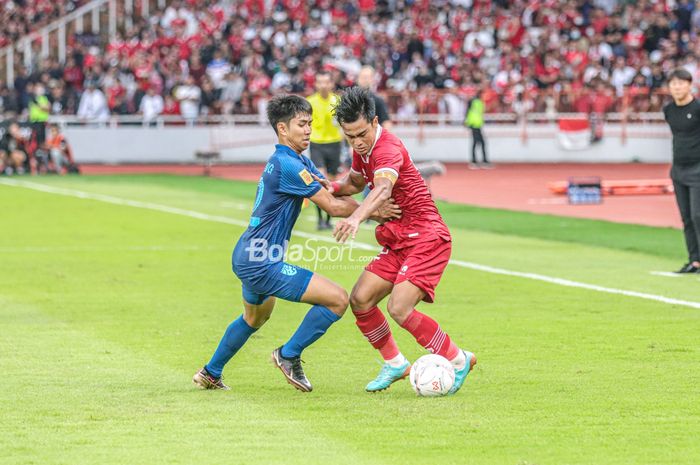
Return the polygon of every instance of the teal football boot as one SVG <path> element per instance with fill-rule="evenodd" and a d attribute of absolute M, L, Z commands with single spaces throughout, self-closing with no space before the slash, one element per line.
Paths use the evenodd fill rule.
<path fill-rule="evenodd" d="M 455 380 L 453 385 L 451 389 L 449 390 L 448 395 L 452 395 L 456 393 L 461 388 L 465 381 L 467 376 L 472 370 L 474 366 L 477 362 L 476 357 L 473 353 L 466 351 L 461 351 L 465 354 L 466 360 L 465 367 L 460 370 L 455 370 Z"/>
<path fill-rule="evenodd" d="M 393 367 L 386 363 L 382 367 L 377 377 L 368 384 L 365 388 L 367 392 L 376 392 L 385 390 L 390 387 L 391 384 L 408 376 L 410 372 L 411 363 L 407 361 L 399 367 Z"/>

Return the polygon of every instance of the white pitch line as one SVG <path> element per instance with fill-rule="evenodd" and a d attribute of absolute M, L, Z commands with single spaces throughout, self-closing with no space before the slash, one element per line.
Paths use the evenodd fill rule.
<path fill-rule="evenodd" d="M 591 290 L 606 293 L 634 297 L 675 305 L 685 306 L 700 309 L 700 302 L 687 301 L 658 295 L 620 289 L 610 288 L 602 286 L 578 282 L 570 280 L 532 273 L 512 271 L 474 263 L 457 260 L 450 260 L 450 263 L 467 268 L 486 272 L 535 280 L 563 286 Z"/>
<path fill-rule="evenodd" d="M 49 186 L 29 181 L 19 181 L 8 179 L 1 179 L 0 183 L 9 186 L 26 188 L 48 193 L 99 201 L 119 205 L 152 210 L 184 216 L 202 220 L 247 227 L 248 223 L 226 217 L 214 215 L 147 202 L 143 202 L 106 195 Z M 453 259 L 450 264 L 465 268 L 489 273 L 522 278 L 534 280 L 567 287 L 577 288 L 617 295 L 621 295 L 670 304 L 700 309 L 700 302 L 688 301 L 652 294 L 601 286 L 533 273 L 515 271 Z M 294 235 L 324 242 L 335 243 L 333 238 L 295 230 Z M 374 251 L 378 250 L 377 246 L 355 241 L 352 246 L 359 249 Z"/>
<path fill-rule="evenodd" d="M 672 272 L 660 271 L 651 271 L 648 273 L 652 275 L 659 276 L 673 278 L 677 278 L 681 277 L 681 275 L 677 273 Z"/>

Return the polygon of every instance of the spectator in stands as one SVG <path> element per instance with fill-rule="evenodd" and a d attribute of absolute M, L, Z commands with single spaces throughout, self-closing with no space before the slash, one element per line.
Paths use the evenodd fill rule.
<path fill-rule="evenodd" d="M 221 91 L 215 88 L 211 80 L 207 77 L 202 79 L 201 89 L 200 114 L 205 115 L 212 115 L 220 113 L 220 97 Z"/>
<path fill-rule="evenodd" d="M 54 20 L 72 11 L 77 7 L 85 3 L 85 0 L 78 0 L 54 2 L 47 1 L 43 2 L 20 0 L 1 2 L 0 15 L 0 47 L 4 47 L 26 35 L 33 30 L 43 27 L 47 25 Z"/>
<path fill-rule="evenodd" d="M 97 88 L 94 80 L 86 80 L 85 85 L 86 87 L 80 99 L 77 115 L 80 119 L 89 122 L 106 122 L 110 114 L 106 98 L 100 89 Z"/>
<path fill-rule="evenodd" d="M 229 115 L 233 113 L 235 109 L 239 106 L 243 92 L 245 89 L 246 83 L 242 76 L 237 71 L 233 71 L 228 73 L 225 79 L 221 90 L 222 114 Z"/>
<path fill-rule="evenodd" d="M 20 112 L 20 103 L 15 89 L 8 88 L 4 83 L 0 82 L 0 116 L 11 117 L 17 116 Z"/>
<path fill-rule="evenodd" d="M 157 117 L 161 115 L 164 109 L 164 101 L 161 95 L 156 93 L 156 89 L 155 86 L 150 86 L 147 91 L 146 95 L 142 98 L 140 103 L 139 112 L 143 117 L 143 121 L 144 125 L 150 125 L 154 124 Z"/>
<path fill-rule="evenodd" d="M 232 70 L 231 64 L 225 59 L 221 50 L 216 50 L 214 53 L 214 59 L 206 66 L 206 74 L 215 88 L 220 90 L 223 86 L 225 76 Z"/>
<path fill-rule="evenodd" d="M 199 109 L 201 98 L 201 89 L 197 86 L 193 77 L 188 75 L 184 83 L 175 88 L 174 98 L 178 101 L 181 115 L 187 120 L 188 124 L 193 124 L 196 119 L 199 115 Z"/>
<path fill-rule="evenodd" d="M 200 85 L 202 77 L 206 74 L 206 67 L 202 64 L 199 52 L 192 54 L 189 66 L 189 75 L 193 77 L 195 84 Z"/>
<path fill-rule="evenodd" d="M 50 115 L 74 114 L 76 106 L 73 99 L 69 100 L 69 97 L 66 95 L 63 84 L 56 80 L 51 80 L 49 83 L 49 93 L 48 97 L 50 104 Z"/>
<path fill-rule="evenodd" d="M 410 110 L 415 103 L 401 101 L 403 90 L 431 92 L 435 89 L 452 88 L 465 102 L 475 88 L 487 85 L 483 98 L 486 111 L 508 111 L 519 92 L 525 101 L 532 100 L 536 111 L 543 111 L 554 103 L 570 104 L 580 99 L 586 85 L 599 79 L 614 86 L 619 101 L 629 90 L 635 75 L 641 73 L 652 91 L 663 86 L 662 74 L 677 66 L 685 66 L 693 74 L 700 73 L 695 63 L 695 51 L 700 49 L 700 2 L 634 2 L 621 0 L 516 2 L 473 2 L 469 0 L 390 2 L 377 2 L 376 10 L 357 7 L 356 2 L 301 1 L 259 2 L 229 2 L 222 0 L 175 1 L 162 10 L 151 11 L 150 21 L 139 21 L 101 50 L 91 50 L 73 36 L 66 64 L 58 64 L 53 58 L 32 64 L 30 71 L 16 66 L 14 85 L 20 113 L 27 108 L 29 82 L 59 80 L 67 97 L 81 94 L 86 77 L 98 81 L 114 111 L 118 99 L 119 113 L 136 113 L 148 86 L 155 85 L 161 97 L 178 90 L 189 74 L 199 88 L 208 75 L 220 101 L 202 106 L 224 113 L 255 113 L 262 98 L 270 92 L 312 93 L 315 73 L 333 64 L 332 79 L 340 89 L 350 84 L 347 77 L 356 75 L 361 63 L 371 63 L 377 68 L 376 92 L 396 92 L 388 101 L 393 110 Z M 0 40 L 15 40 L 27 30 L 31 2 L 12 2 L 11 14 L 0 18 Z M 240 70 L 235 87 L 243 83 L 245 91 L 224 91 L 231 69 Z M 116 73 L 125 94 L 110 95 Z M 202 97 L 182 106 L 191 119 L 193 106 L 210 97 Z M 652 97 L 647 100 L 651 111 L 659 111 L 661 99 Z M 438 111 L 439 96 L 421 109 Z M 65 2 L 56 2 L 51 14 L 60 13 Z M 565 86 L 575 95 L 558 98 Z M 75 113 L 75 109 L 63 107 L 63 112 Z"/>
<path fill-rule="evenodd" d="M 63 79 L 67 85 L 72 91 L 79 92 L 82 90 L 84 75 L 82 68 L 79 66 L 74 57 L 71 56 L 67 59 L 63 74 Z"/>
<path fill-rule="evenodd" d="M 2 174 L 8 175 L 25 173 L 31 167 L 28 151 L 28 137 L 22 131 L 16 122 L 11 122 L 0 139 L 0 164 L 3 168 Z"/>
<path fill-rule="evenodd" d="M 171 94 L 165 95 L 164 104 L 163 115 L 167 115 L 171 116 L 180 115 L 180 111 L 179 104 Z"/>

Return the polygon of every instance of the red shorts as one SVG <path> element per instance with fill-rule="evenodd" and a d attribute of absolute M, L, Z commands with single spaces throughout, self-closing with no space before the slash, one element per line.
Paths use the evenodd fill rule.
<path fill-rule="evenodd" d="M 365 267 L 366 270 L 396 285 L 407 280 L 425 292 L 423 300 L 430 303 L 434 302 L 435 290 L 448 263 L 451 253 L 451 242 L 440 239 L 418 244 L 414 246 L 397 250 L 393 250 L 386 247 L 378 254 L 376 258 Z"/>

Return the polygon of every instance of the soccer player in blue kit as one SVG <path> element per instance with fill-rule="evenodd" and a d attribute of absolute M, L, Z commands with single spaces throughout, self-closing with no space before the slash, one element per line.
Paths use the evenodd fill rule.
<path fill-rule="evenodd" d="M 256 331 L 269 319 L 277 298 L 295 302 L 304 302 L 312 305 L 297 330 L 287 342 L 272 352 L 272 361 L 282 372 L 291 385 L 303 392 L 311 392 L 312 386 L 302 370 L 300 356 L 303 350 L 322 336 L 344 313 L 349 303 L 347 292 L 338 284 L 318 274 L 301 267 L 287 263 L 283 260 L 292 229 L 299 215 L 304 198 L 308 198 L 331 216 L 348 217 L 359 205 L 351 197 L 335 197 L 316 180 L 324 177 L 309 159 L 301 154 L 309 145 L 311 131 L 312 109 L 308 101 L 298 96 L 289 95 L 274 98 L 269 103 L 267 111 L 268 118 L 278 137 L 278 143 L 261 176 L 248 228 L 239 239 L 232 254 L 233 271 L 242 283 L 244 313 L 229 325 L 210 361 L 193 376 L 193 383 L 204 389 L 230 389 L 222 381 L 221 377 L 224 366 Z M 399 213 L 386 214 L 389 219 Z"/>

